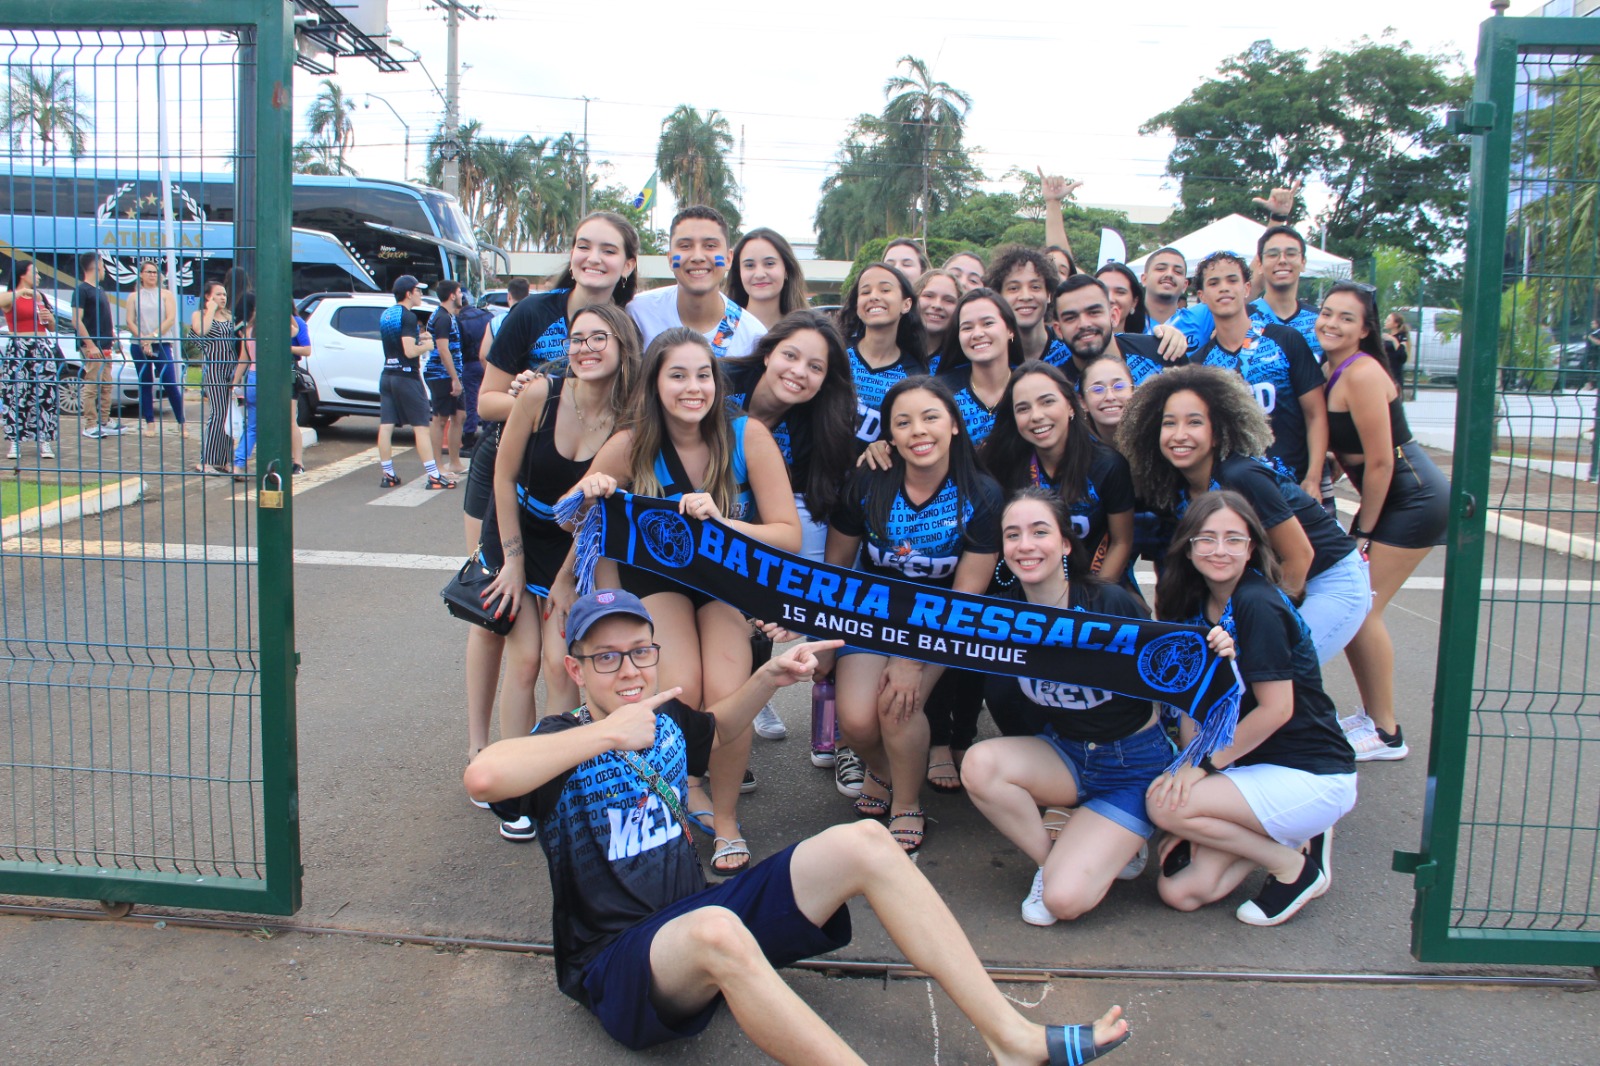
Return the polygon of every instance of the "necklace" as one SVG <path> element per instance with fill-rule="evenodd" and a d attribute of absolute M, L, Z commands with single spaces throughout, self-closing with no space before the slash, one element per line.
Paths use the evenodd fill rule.
<path fill-rule="evenodd" d="M 578 384 L 575 382 L 570 394 L 572 399 L 573 406 L 582 431 L 586 431 L 590 428 L 586 420 L 578 399 Z M 601 422 L 596 422 L 597 426 L 603 427 L 613 419 L 608 418 Z"/>

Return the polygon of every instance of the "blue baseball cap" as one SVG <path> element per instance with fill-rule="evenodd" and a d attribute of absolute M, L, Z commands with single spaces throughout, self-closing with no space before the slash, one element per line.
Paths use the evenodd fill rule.
<path fill-rule="evenodd" d="M 569 648 L 584 637 L 595 624 L 608 617 L 619 614 L 633 616 L 653 627 L 653 620 L 640 599 L 633 594 L 621 589 L 602 589 L 578 598 L 570 608 L 567 619 L 566 635 Z"/>

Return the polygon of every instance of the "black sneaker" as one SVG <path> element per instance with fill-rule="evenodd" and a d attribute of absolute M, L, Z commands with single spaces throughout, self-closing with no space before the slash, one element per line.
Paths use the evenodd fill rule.
<path fill-rule="evenodd" d="M 757 787 L 757 782 L 752 770 L 746 769 L 740 788 L 741 794 L 748 794 L 754 792 Z"/>
<path fill-rule="evenodd" d="M 1286 884 L 1269 875 L 1256 898 L 1241 904 L 1235 914 L 1240 921 L 1257 926 L 1275 926 L 1287 922 L 1311 900 L 1327 892 L 1328 879 L 1314 857 L 1307 855 L 1301 874 L 1292 883 Z"/>
<path fill-rule="evenodd" d="M 1331 827 L 1323 833 L 1317 835 L 1307 842 L 1307 854 L 1317 863 L 1331 888 L 1331 841 L 1334 829 Z"/>
<path fill-rule="evenodd" d="M 384 474 L 380 482 L 380 487 L 385 488 L 398 487 L 403 481 L 397 475 L 391 474 Z"/>
<path fill-rule="evenodd" d="M 501 822 L 499 830 L 501 836 L 505 839 L 512 842 L 529 842 L 536 839 L 536 830 L 530 818 L 525 814 L 515 819 Z"/>

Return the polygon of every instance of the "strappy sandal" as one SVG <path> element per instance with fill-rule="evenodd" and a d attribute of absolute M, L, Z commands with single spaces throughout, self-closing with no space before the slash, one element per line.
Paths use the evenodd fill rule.
<path fill-rule="evenodd" d="M 1132 1033 L 1126 1033 L 1104 1045 L 1095 1045 L 1092 1023 L 1083 1025 L 1046 1026 L 1047 1049 L 1050 1066 L 1078 1066 L 1112 1051 L 1128 1040 Z"/>
<path fill-rule="evenodd" d="M 958 768 L 953 761 L 942 761 L 929 764 L 926 779 L 930 787 L 939 793 L 948 794 L 960 793 L 963 789 Z M 946 767 L 950 769 L 950 774 L 936 774 L 935 771 Z"/>
<path fill-rule="evenodd" d="M 892 815 L 889 821 L 889 833 L 908 855 L 916 853 L 922 846 L 925 840 L 926 826 L 926 814 L 923 808 Z M 896 829 L 893 824 L 901 818 L 921 818 L 924 822 L 924 829 Z"/>
<path fill-rule="evenodd" d="M 882 798 L 861 793 L 853 802 L 853 806 L 858 816 L 874 818 L 883 817 L 889 813 L 892 799 L 892 786 L 863 765 L 865 775 L 890 794 Z"/>
<path fill-rule="evenodd" d="M 1046 807 L 1043 816 L 1043 826 L 1053 840 L 1057 838 L 1066 825 L 1072 813 L 1071 809 L 1056 807 Z"/>
<path fill-rule="evenodd" d="M 744 838 L 729 838 L 715 837 L 714 843 L 720 845 L 714 852 L 711 861 L 712 872 L 722 877 L 728 877 L 739 873 L 748 867 L 752 855 Z M 725 868 L 717 864 L 727 858 L 743 859 L 731 868 Z"/>

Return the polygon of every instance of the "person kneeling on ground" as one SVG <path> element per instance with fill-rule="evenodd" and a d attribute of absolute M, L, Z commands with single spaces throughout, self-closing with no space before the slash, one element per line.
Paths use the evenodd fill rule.
<path fill-rule="evenodd" d="M 881 825 L 871 822 L 837 826 L 792 846 L 725 882 L 707 887 L 682 811 L 688 773 L 703 773 L 715 744 L 740 734 L 778 688 L 811 678 L 818 652 L 840 647 L 839 641 L 796 644 L 760 668 L 735 692 L 701 713 L 676 700 L 679 689 L 656 692 L 659 651 L 650 617 L 637 596 L 607 588 L 577 599 L 568 616 L 566 669 L 588 699 L 576 712 L 544 718 L 529 736 L 506 739 L 484 749 L 463 775 L 470 796 L 493 803 L 504 818 L 527 809 L 538 823 L 551 874 L 558 983 L 563 992 L 586 1006 L 616 1040 L 635 1050 L 703 1031 L 724 999 L 753 1043 L 779 1062 L 860 1062 L 838 1035 L 782 982 L 775 968 L 847 945 L 851 927 L 846 901 L 863 895 L 912 965 L 934 977 L 975 1024 L 999 1063 L 1081 1063 L 1109 1051 L 1128 1037 L 1118 1006 L 1090 1025 L 1045 1027 L 1028 1021 L 1000 994 L 941 897 Z"/>

